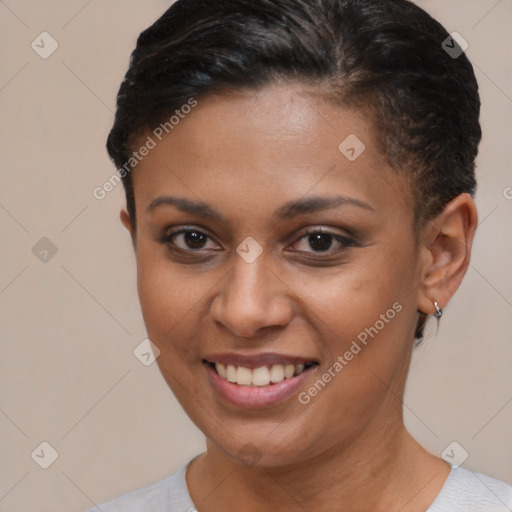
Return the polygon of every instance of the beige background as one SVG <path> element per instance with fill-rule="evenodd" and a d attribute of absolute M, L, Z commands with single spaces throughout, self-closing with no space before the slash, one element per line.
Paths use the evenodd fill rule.
<path fill-rule="evenodd" d="M 1 166 L 0 219 L 3 239 L 0 266 L 1 347 L 0 402 L 1 454 L 0 511 L 25 511 L 79 512 L 126 491 L 165 477 L 204 448 L 203 438 L 180 409 L 154 365 L 145 367 L 132 352 L 146 336 L 136 296 L 134 260 L 129 240 L 117 217 L 124 198 L 120 185 L 101 202 L 93 197 L 92 191 L 114 172 L 103 146 L 113 118 L 114 99 L 138 34 L 170 5 L 163 0 L 44 0 L 0 0 L 0 49 Z M 455 440 L 470 454 L 463 467 L 478 470 L 512 483 L 511 431 L 512 421 L 511 355 L 512 303 L 511 244 L 512 199 L 511 148 L 512 91 L 511 38 L 512 1 L 508 0 L 424 0 L 419 2 L 451 31 L 458 31 L 469 43 L 468 53 L 475 66 L 482 93 L 484 139 L 479 160 L 480 186 L 477 201 L 481 218 L 472 263 L 461 290 L 446 310 L 438 336 L 432 336 L 416 351 L 405 401 L 406 421 L 413 434 L 437 455 Z M 30 46 L 42 31 L 48 31 L 60 46 L 48 59 L 42 59 Z M 60 454 L 48 470 L 39 467 L 30 454 L 45 440 Z M 48 237 L 58 250 L 44 263 L 31 250 L 42 237 Z"/>

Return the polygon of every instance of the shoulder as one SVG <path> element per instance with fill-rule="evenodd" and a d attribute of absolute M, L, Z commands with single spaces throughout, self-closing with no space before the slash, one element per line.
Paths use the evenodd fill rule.
<path fill-rule="evenodd" d="M 512 487 L 506 483 L 483 474 L 470 471 L 460 467 L 453 468 L 440 493 L 432 505 L 426 512 L 509 512 L 512 505 Z"/>
<path fill-rule="evenodd" d="M 185 476 L 187 466 L 183 466 L 174 474 L 162 480 L 145 487 L 127 493 L 119 497 L 97 506 L 90 509 L 86 512 L 175 512 L 195 512 L 196 510 L 191 500 L 187 487 Z"/>

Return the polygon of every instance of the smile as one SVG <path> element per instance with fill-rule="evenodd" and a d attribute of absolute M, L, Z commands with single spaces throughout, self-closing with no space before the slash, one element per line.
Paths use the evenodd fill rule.
<path fill-rule="evenodd" d="M 217 358 L 212 356 L 202 361 L 210 384 L 218 396 L 224 401 L 239 408 L 247 408 L 254 409 L 272 407 L 281 404 L 295 395 L 305 386 L 306 379 L 319 366 L 316 361 L 273 354 L 268 354 L 254 357 L 248 357 L 231 355 Z"/>
<path fill-rule="evenodd" d="M 242 366 L 236 366 L 232 364 L 227 365 L 218 362 L 216 363 L 210 363 L 218 375 L 229 382 L 240 386 L 255 387 L 263 387 L 279 383 L 286 379 L 298 376 L 310 367 L 316 364 L 315 362 L 295 364 L 277 364 L 261 366 L 253 369 Z"/>

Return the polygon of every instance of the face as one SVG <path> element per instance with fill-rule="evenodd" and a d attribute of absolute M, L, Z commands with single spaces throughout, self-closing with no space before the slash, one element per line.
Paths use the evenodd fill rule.
<path fill-rule="evenodd" d="M 134 237 L 137 260 L 139 298 L 149 337 L 161 352 L 157 361 L 163 376 L 190 417 L 219 451 L 234 457 L 253 457 L 269 467 L 297 463 L 344 448 L 366 432 L 375 432 L 401 418 L 401 397 L 408 366 L 417 316 L 416 289 L 421 272 L 413 231 L 413 210 L 404 178 L 389 168 L 377 147 L 371 125 L 362 113 L 330 104 L 300 86 L 275 85 L 259 90 L 204 98 L 137 166 L 133 173 L 137 213 Z"/>

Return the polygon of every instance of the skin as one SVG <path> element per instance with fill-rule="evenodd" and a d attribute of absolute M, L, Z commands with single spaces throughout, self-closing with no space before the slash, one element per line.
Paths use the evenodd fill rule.
<path fill-rule="evenodd" d="M 457 197 L 415 237 L 411 197 L 406 178 L 392 170 L 378 150 L 371 123 L 362 113 L 328 103 L 302 85 L 274 84 L 257 91 L 234 92 L 200 99 L 197 107 L 143 159 L 134 172 L 136 227 L 131 224 L 126 210 L 121 212 L 122 221 L 131 234 L 137 258 L 138 292 L 149 337 L 161 351 L 157 361 L 164 378 L 189 416 L 207 438 L 207 452 L 190 463 L 187 472 L 188 489 L 199 512 L 240 509 L 253 512 L 284 510 L 423 512 L 434 500 L 450 472 L 447 463 L 424 450 L 405 430 L 402 415 L 402 401 L 419 311 L 434 313 L 434 299 L 444 308 L 458 287 L 468 265 L 477 218 L 474 202 L 467 193 Z M 403 309 L 305 406 L 295 396 L 281 404 L 257 410 L 242 409 L 225 402 L 209 384 L 202 361 L 206 354 L 225 351 L 246 354 L 273 352 L 304 357 L 319 362 L 301 390 L 306 390 L 347 351 L 360 332 L 371 326 L 397 302 Z M 283 220 L 275 214 L 287 201 L 338 195 L 350 197 L 369 205 L 368 209 L 349 203 Z M 207 219 L 164 203 L 150 211 L 149 204 L 164 195 L 205 202 L 224 219 Z M 321 229 L 353 240 L 344 247 L 333 238 L 331 248 L 324 252 L 308 240 L 307 233 Z M 202 248 L 191 248 L 183 234 L 162 243 L 163 236 L 186 225 L 207 234 Z M 367 147 L 352 163 L 337 148 L 348 135 L 355 134 Z M 250 235 L 264 250 L 253 263 L 246 263 L 235 250 Z M 240 460 L 240 450 L 250 445 L 255 455 L 249 467 Z"/>

